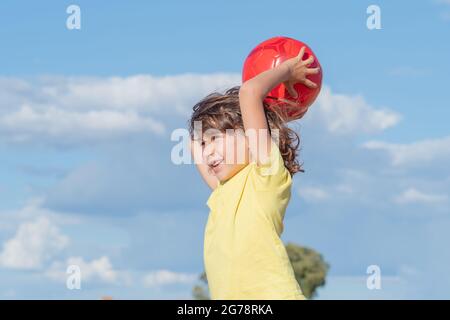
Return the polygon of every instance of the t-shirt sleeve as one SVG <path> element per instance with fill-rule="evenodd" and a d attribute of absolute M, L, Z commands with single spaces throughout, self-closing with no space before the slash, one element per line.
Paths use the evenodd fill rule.
<path fill-rule="evenodd" d="M 253 174 L 255 181 L 257 189 L 264 189 L 275 188 L 286 183 L 290 183 L 290 174 L 288 170 L 285 166 L 280 150 L 276 142 L 271 137 L 271 148 L 269 157 L 262 162 L 258 164 L 255 162 L 253 163 L 254 169 L 254 174 Z"/>

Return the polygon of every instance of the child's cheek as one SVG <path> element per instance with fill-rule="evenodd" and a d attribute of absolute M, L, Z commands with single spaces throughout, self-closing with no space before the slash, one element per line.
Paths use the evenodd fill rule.
<path fill-rule="evenodd" d="M 232 156 L 233 150 L 234 149 L 230 148 L 229 138 L 227 136 L 227 138 L 222 140 L 221 150 L 223 159 L 224 159 L 226 164 L 231 164 L 232 162 Z"/>

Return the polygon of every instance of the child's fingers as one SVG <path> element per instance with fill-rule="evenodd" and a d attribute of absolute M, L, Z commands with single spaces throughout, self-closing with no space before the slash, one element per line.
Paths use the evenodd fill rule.
<path fill-rule="evenodd" d="M 314 62 L 314 56 L 312 55 L 310 55 L 309 58 L 303 61 L 302 64 L 307 66 Z"/>
<path fill-rule="evenodd" d="M 293 86 L 295 84 L 291 83 L 287 83 L 285 84 L 287 89 L 289 93 L 293 98 L 297 98 L 298 95 L 296 91 Z"/>
<path fill-rule="evenodd" d="M 320 68 L 318 67 L 314 68 L 307 68 L 306 70 L 306 74 L 318 74 L 320 72 Z"/>
<path fill-rule="evenodd" d="M 304 55 L 305 50 L 305 46 L 302 46 L 298 55 L 297 58 L 298 61 L 302 61 L 302 59 Z"/>
<path fill-rule="evenodd" d="M 312 81 L 308 79 L 305 79 L 304 82 L 305 85 L 310 88 L 316 88 L 317 86 L 317 84 Z"/>

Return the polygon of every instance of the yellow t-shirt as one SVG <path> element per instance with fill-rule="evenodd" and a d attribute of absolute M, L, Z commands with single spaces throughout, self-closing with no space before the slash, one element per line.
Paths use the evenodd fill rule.
<path fill-rule="evenodd" d="M 253 161 L 227 181 L 219 182 L 218 186 L 211 194 L 207 202 L 210 210 L 204 236 L 204 262 L 211 299 L 284 299 L 295 299 L 304 300 L 305 298 L 295 276 L 285 248 L 280 236 L 283 230 L 283 220 L 286 208 L 290 198 L 292 181 L 289 172 L 285 166 L 279 149 L 276 143 L 271 139 L 271 153 L 268 161 L 259 165 Z"/>

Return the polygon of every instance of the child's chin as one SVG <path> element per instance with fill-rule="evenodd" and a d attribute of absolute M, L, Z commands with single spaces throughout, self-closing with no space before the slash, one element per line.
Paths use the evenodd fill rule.
<path fill-rule="evenodd" d="M 230 178 L 229 174 L 223 173 L 224 172 L 220 172 L 215 175 L 218 180 L 222 182 L 223 182 L 229 179 Z"/>
<path fill-rule="evenodd" d="M 228 180 L 234 176 L 237 172 L 233 173 L 233 172 L 222 173 L 222 172 L 217 175 L 216 176 L 219 181 L 224 182 Z"/>

